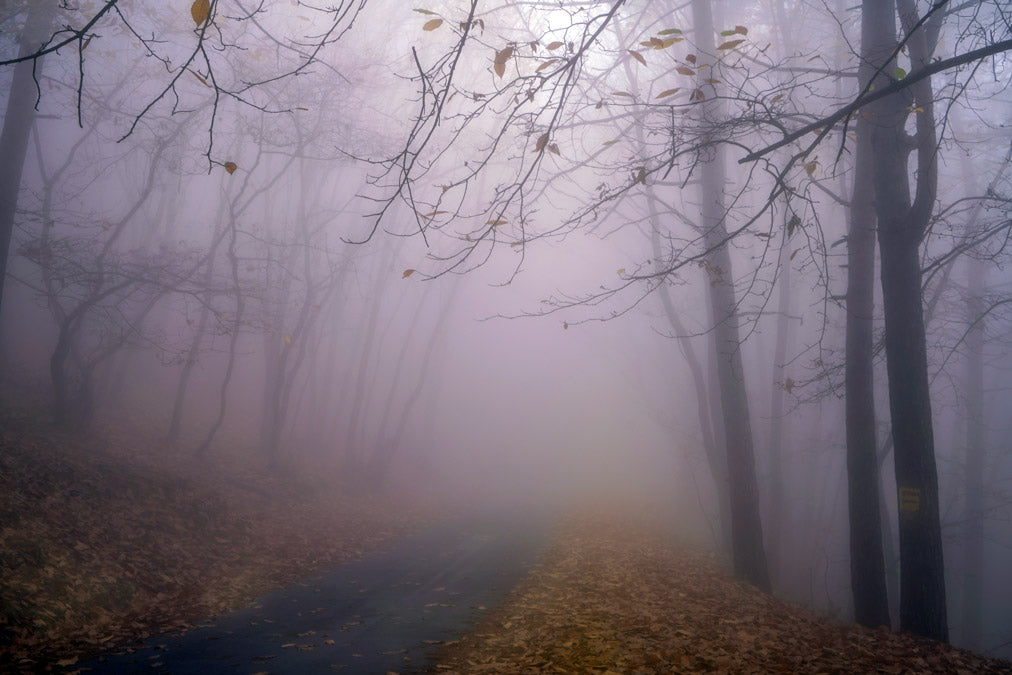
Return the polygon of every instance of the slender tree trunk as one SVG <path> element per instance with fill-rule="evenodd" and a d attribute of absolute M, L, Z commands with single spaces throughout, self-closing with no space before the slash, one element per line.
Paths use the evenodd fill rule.
<path fill-rule="evenodd" d="M 962 646 L 979 649 L 982 635 L 982 619 L 984 540 L 984 458 L 985 450 L 984 427 L 984 379 L 983 356 L 984 338 L 983 299 L 985 269 L 980 261 L 968 258 L 967 319 L 972 325 L 965 342 L 967 358 L 966 365 L 966 455 L 964 483 L 966 518 L 966 541 L 964 547 L 964 582 L 961 611 L 962 635 Z"/>
<path fill-rule="evenodd" d="M 42 60 L 20 62 L 15 65 L 0 140 L 0 304 L 2 299 L 6 276 L 6 271 L 23 170 L 38 94 L 35 78 Z M 29 5 L 26 23 L 19 40 L 19 56 L 25 56 L 37 50 L 47 35 L 57 7 L 57 0 L 33 0 Z"/>
<path fill-rule="evenodd" d="M 877 100 L 870 111 L 876 121 L 872 131 L 875 187 L 885 324 L 885 341 L 898 502 L 901 568 L 900 629 L 943 641 L 948 641 L 945 582 L 926 346 L 919 250 L 934 204 L 937 181 L 935 126 L 930 78 L 911 86 L 918 111 L 916 118 L 916 143 L 917 155 L 916 196 L 911 200 L 907 159 L 910 149 L 905 129 L 911 103 L 900 94 Z M 873 48 L 892 50 L 897 43 L 894 0 L 866 0 L 863 5 L 864 21 L 868 22 Z M 922 66 L 930 57 L 924 28 L 908 40 L 913 68 Z M 902 0 L 901 8 L 909 10 L 914 3 Z M 892 72 L 887 63 L 884 72 Z"/>
<path fill-rule="evenodd" d="M 854 185 L 849 214 L 845 380 L 846 392 L 846 423 L 851 585 L 856 622 L 871 627 L 890 624 L 879 502 L 879 489 L 874 391 L 874 357 L 873 336 L 876 218 L 875 213 L 872 144 L 872 131 L 875 120 L 866 115 L 858 119 Z M 866 12 L 862 29 L 862 62 L 859 75 L 859 87 L 864 88 L 874 75 L 875 65 L 889 56 L 876 47 L 869 22 L 873 18 Z"/>
<path fill-rule="evenodd" d="M 781 249 L 780 261 L 778 311 L 773 364 L 773 385 L 770 397 L 770 425 L 767 462 L 769 481 L 769 519 L 767 523 L 767 548 L 771 575 L 774 580 L 780 579 L 783 571 L 781 554 L 784 548 L 783 537 L 786 528 L 784 502 L 784 474 L 783 459 L 786 442 L 784 433 L 785 413 L 784 407 L 786 374 L 785 363 L 791 339 L 791 266 L 787 245 Z"/>
<path fill-rule="evenodd" d="M 734 571 L 738 577 L 766 591 L 771 590 L 763 541 L 751 424 L 743 371 L 733 270 L 729 251 L 724 242 L 727 236 L 723 195 L 725 178 L 724 153 L 719 145 L 712 149 L 713 157 L 701 160 L 701 225 L 704 229 L 704 243 L 712 252 L 708 260 L 709 283 L 708 288 L 714 321 L 713 337 L 716 343 L 716 357 L 728 466 Z M 692 7 L 697 46 L 705 54 L 715 54 L 714 34 L 710 3 L 703 0 L 693 0 Z M 709 97 L 702 112 L 710 122 L 719 121 L 722 117 L 718 99 Z M 707 83 L 704 90 L 710 97 L 714 96 L 712 83 Z"/>

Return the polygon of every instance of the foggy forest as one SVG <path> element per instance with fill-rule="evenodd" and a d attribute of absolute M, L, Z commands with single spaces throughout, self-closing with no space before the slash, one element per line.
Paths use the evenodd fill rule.
<path fill-rule="evenodd" d="M 0 642 L 0 670 L 15 672 L 767 672 L 1009 672 L 1012 644 L 1012 6 L 1003 0 L 170 0 L 4 0 L 0 5 Z"/>

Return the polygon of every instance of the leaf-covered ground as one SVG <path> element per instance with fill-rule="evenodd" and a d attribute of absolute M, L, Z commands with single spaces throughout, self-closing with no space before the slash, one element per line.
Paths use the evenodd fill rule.
<path fill-rule="evenodd" d="M 436 511 L 433 506 L 335 490 L 334 476 L 279 475 L 238 459 L 213 455 L 197 462 L 190 454 L 109 430 L 86 442 L 53 431 L 28 416 L 7 416 L 0 425 L 0 671 L 35 672 L 56 664 L 68 666 L 102 648 L 126 644 L 246 604 L 272 588 L 283 586 L 355 557 L 425 523 Z"/>
<path fill-rule="evenodd" d="M 881 630 L 874 631 L 821 618 L 801 608 L 778 600 L 733 579 L 715 556 L 675 542 L 660 526 L 609 511 L 584 512 L 564 519 L 558 526 L 552 548 L 528 579 L 514 590 L 509 599 L 474 630 L 439 653 L 436 672 L 475 673 L 672 673 L 680 672 L 761 673 L 1012 673 L 1009 663 L 986 659 L 942 644 Z"/>

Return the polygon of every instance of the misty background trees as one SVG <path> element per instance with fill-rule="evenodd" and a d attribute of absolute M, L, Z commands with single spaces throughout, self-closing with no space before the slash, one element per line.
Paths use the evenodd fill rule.
<path fill-rule="evenodd" d="M 7 247 L 1 320 L 5 381 L 42 389 L 59 424 L 79 431 L 143 410 L 168 442 L 204 455 L 239 437 L 272 467 L 313 459 L 339 466 L 358 489 L 443 480 L 477 491 L 599 489 L 615 476 L 649 474 L 698 534 L 727 549 L 741 578 L 832 614 L 989 650 L 1008 650 L 1011 599 L 998 580 L 1009 559 L 1008 348 L 1009 98 L 1012 16 L 1000 1 L 819 3 L 796 0 L 652 3 L 431 2 L 413 8 L 387 0 L 361 0 L 328 5 L 199 0 L 157 7 L 113 0 L 68 6 L 53 2 L 9 2 L 4 14 L 1 234 Z"/>

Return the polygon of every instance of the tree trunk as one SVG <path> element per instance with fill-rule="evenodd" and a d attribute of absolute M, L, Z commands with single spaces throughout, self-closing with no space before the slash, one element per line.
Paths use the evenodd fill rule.
<path fill-rule="evenodd" d="M 916 141 L 917 155 L 916 196 L 911 200 L 907 160 L 910 148 L 904 128 L 912 106 L 900 93 L 876 101 L 870 109 L 877 123 L 873 126 L 874 173 L 885 324 L 885 341 L 898 499 L 901 568 L 900 629 L 942 641 L 948 640 L 944 569 L 922 297 L 919 249 L 933 208 L 937 180 L 935 127 L 930 77 L 911 86 L 918 111 L 916 119 Z M 897 45 L 894 1 L 865 0 L 863 10 L 873 48 L 893 49 Z M 920 67 L 930 57 L 923 28 L 908 40 L 913 68 Z M 905 11 L 914 3 L 903 0 Z M 882 72 L 892 72 L 887 63 Z"/>
<path fill-rule="evenodd" d="M 875 263 L 875 214 L 871 135 L 875 121 L 866 115 L 858 119 L 854 184 L 849 216 L 848 249 L 848 268 L 845 376 L 846 396 L 846 422 L 851 584 L 856 622 L 869 627 L 890 626 L 890 621 L 879 505 L 879 488 L 874 390 L 874 363 L 873 332 Z M 864 89 L 874 74 L 874 64 L 882 62 L 889 54 L 876 50 L 869 22 L 873 17 L 866 11 L 862 29 L 862 61 L 858 86 Z"/>
<path fill-rule="evenodd" d="M 2 299 L 6 276 L 6 270 L 17 207 L 22 173 L 35 112 L 35 105 L 38 95 L 35 79 L 36 70 L 41 64 L 41 60 L 21 62 L 15 65 L 0 140 L 0 304 Z M 19 41 L 19 56 L 23 57 L 36 51 L 47 36 L 57 5 L 56 0 L 33 0 L 29 5 L 26 23 Z"/>
<path fill-rule="evenodd" d="M 984 454 L 985 450 L 983 405 L 984 391 L 983 349 L 984 345 L 983 293 L 985 268 L 980 261 L 968 258 L 967 319 L 971 326 L 965 341 L 966 351 L 966 457 L 964 481 L 966 520 L 966 539 L 964 547 L 964 583 L 961 612 L 961 646 L 979 649 L 982 635 L 982 619 L 984 539 Z"/>
<path fill-rule="evenodd" d="M 741 357 L 737 309 L 730 253 L 725 243 L 727 233 L 724 221 L 724 154 L 720 146 L 715 146 L 712 157 L 700 160 L 701 194 L 701 225 L 704 229 L 704 244 L 712 251 L 708 259 L 709 284 L 708 288 L 714 321 L 713 335 L 716 345 L 716 359 L 725 434 L 730 494 L 733 564 L 736 576 L 766 591 L 771 590 L 763 542 L 751 425 Z M 693 0 L 692 7 L 697 46 L 705 54 L 715 54 L 714 34 L 710 3 L 703 0 Z M 709 96 L 701 112 L 710 123 L 722 119 L 718 98 L 714 96 L 712 83 L 707 83 L 704 90 Z"/>

